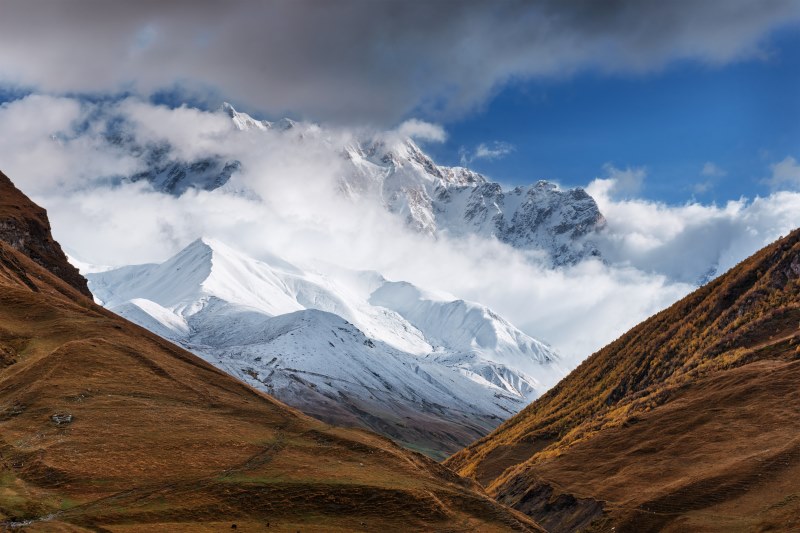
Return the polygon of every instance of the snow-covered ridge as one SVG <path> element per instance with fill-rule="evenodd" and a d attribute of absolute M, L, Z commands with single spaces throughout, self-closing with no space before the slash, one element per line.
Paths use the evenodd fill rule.
<path fill-rule="evenodd" d="M 564 375 L 557 356 L 549 347 L 525 334 L 484 306 L 428 292 L 407 283 L 387 281 L 375 272 L 323 273 L 298 267 L 274 256 L 260 262 L 213 239 L 198 239 L 164 263 L 132 266 L 87 275 L 94 295 L 110 309 L 160 335 L 180 343 L 220 367 L 289 403 L 323 418 L 341 421 L 344 416 L 401 440 L 411 438 L 407 433 L 426 434 L 423 426 L 450 427 L 474 438 L 525 406 Z M 419 422 L 404 421 L 395 435 L 381 421 L 400 411 Z"/>
<path fill-rule="evenodd" d="M 446 234 L 457 237 L 472 235 L 495 238 L 516 248 L 545 251 L 553 265 L 573 264 L 588 256 L 600 255 L 592 240 L 594 233 L 604 226 L 605 221 L 594 199 L 580 188 L 562 190 L 555 184 L 543 181 L 509 190 L 468 168 L 437 165 L 412 139 L 384 133 L 365 134 L 360 138 L 341 140 L 318 125 L 284 119 L 274 122 L 256 119 L 225 102 L 218 112 L 230 119 L 230 135 L 251 135 L 253 146 L 276 141 L 302 143 L 312 149 L 314 142 L 340 153 L 345 166 L 335 186 L 343 195 L 373 201 L 399 217 L 413 230 L 428 235 Z M 171 156 L 169 146 L 138 146 L 134 139 L 112 135 L 117 143 L 137 153 L 148 169 L 126 179 L 150 182 L 154 188 L 167 193 L 179 195 L 191 188 L 214 190 L 234 180 L 243 162 L 212 153 L 195 161 L 180 161 Z"/>
<path fill-rule="evenodd" d="M 599 252 L 591 239 L 593 233 L 604 227 L 605 221 L 594 199 L 581 188 L 562 190 L 554 183 L 539 180 L 535 185 L 505 190 L 502 186 L 467 168 L 438 166 L 410 138 L 396 143 L 372 142 L 367 149 L 362 145 L 346 147 L 345 152 L 354 169 L 351 174 L 342 178 L 342 189 L 352 194 L 372 194 L 380 197 L 387 209 L 403 217 L 409 226 L 423 233 L 446 233 L 452 236 L 478 235 L 497 239 L 516 248 L 547 251 L 554 265 L 572 264 L 587 256 L 598 256 Z"/>
<path fill-rule="evenodd" d="M 599 251 L 591 239 L 593 234 L 604 226 L 605 220 L 593 198 L 581 188 L 562 190 L 554 183 L 540 180 L 533 185 L 506 190 L 499 184 L 468 168 L 438 166 L 412 139 L 383 138 L 379 136 L 351 143 L 341 148 L 351 170 L 341 177 L 340 189 L 346 194 L 357 196 L 372 196 L 390 211 L 403 218 L 409 227 L 427 234 L 446 233 L 454 236 L 477 235 L 496 238 L 516 248 L 546 251 L 555 265 L 573 264 L 588 256 L 599 256 Z M 228 103 L 229 114 L 240 129 L 257 129 L 274 127 L 271 123 L 259 122 L 248 115 L 236 112 Z"/>

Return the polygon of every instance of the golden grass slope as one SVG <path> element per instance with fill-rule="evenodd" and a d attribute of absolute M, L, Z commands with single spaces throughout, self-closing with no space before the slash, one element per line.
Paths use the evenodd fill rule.
<path fill-rule="evenodd" d="M 591 357 L 543 397 L 485 437 L 447 460 L 446 465 L 481 482 L 500 500 L 531 515 L 552 531 L 593 530 L 638 531 L 745 531 L 800 528 L 800 296 L 800 233 L 799 229 L 738 265 L 734 269 L 639 325 Z"/>

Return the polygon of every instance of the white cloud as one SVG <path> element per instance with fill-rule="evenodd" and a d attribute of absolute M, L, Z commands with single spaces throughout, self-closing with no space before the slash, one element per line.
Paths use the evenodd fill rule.
<path fill-rule="evenodd" d="M 509 154 L 514 150 L 514 146 L 508 143 L 495 141 L 490 146 L 485 143 L 479 144 L 473 155 L 473 159 L 494 159 L 502 157 Z"/>
<path fill-rule="evenodd" d="M 134 129 L 138 138 L 148 141 L 166 141 L 172 146 L 181 159 L 190 160 L 219 150 L 220 144 L 224 144 L 234 128 L 228 117 L 220 113 L 209 113 L 184 106 L 173 109 L 163 106 L 152 105 L 135 98 L 129 98 L 114 105 L 114 111 L 125 117 Z"/>
<path fill-rule="evenodd" d="M 720 274 L 768 243 L 800 226 L 800 193 L 778 192 L 764 198 L 758 197 L 751 201 L 744 199 L 729 202 L 722 206 L 706 205 L 694 202 L 676 206 L 640 199 L 617 200 L 612 194 L 615 184 L 613 179 L 596 179 L 586 189 L 594 197 L 607 220 L 607 226 L 597 239 L 603 256 L 615 264 L 627 264 L 641 271 L 663 274 L 672 280 L 693 283 L 707 275 L 709 266 L 716 266 L 716 272 Z"/>
<path fill-rule="evenodd" d="M 772 172 L 771 177 L 767 179 L 767 183 L 774 189 L 778 189 L 786 187 L 796 190 L 800 190 L 800 164 L 794 157 L 788 156 L 781 161 L 770 166 Z"/>
<path fill-rule="evenodd" d="M 639 192 L 647 175 L 647 170 L 643 167 L 627 167 L 624 169 L 619 169 L 610 163 L 606 163 L 603 167 L 605 173 L 605 177 L 599 178 L 592 182 L 594 188 L 598 193 L 610 197 L 625 197 L 632 196 Z"/>
<path fill-rule="evenodd" d="M 397 132 L 401 137 L 409 137 L 416 140 L 436 142 L 444 142 L 447 137 L 445 130 L 442 126 L 416 119 L 411 119 L 404 122 L 398 127 Z"/>
<path fill-rule="evenodd" d="M 561 270 L 545 269 L 529 254 L 487 239 L 429 239 L 406 230 L 399 218 L 388 214 L 377 201 L 345 199 L 335 191 L 345 163 L 340 150 L 356 133 L 347 129 L 313 130 L 301 140 L 272 131 L 245 133 L 228 131 L 218 115 L 189 109 L 172 110 L 131 100 L 110 104 L 82 105 L 69 99 L 33 97 L 0 108 L 0 160 L 12 180 L 49 210 L 55 236 L 81 260 L 95 264 L 119 265 L 163 260 L 199 236 L 215 237 L 260 258 L 273 253 L 298 263 L 327 262 L 353 268 L 378 270 L 392 279 L 402 279 L 487 304 L 528 333 L 548 341 L 569 357 L 580 359 L 610 341 L 641 320 L 686 294 L 705 265 L 716 261 L 725 269 L 800 222 L 800 194 L 784 192 L 751 201 L 732 202 L 722 207 L 693 204 L 673 206 L 639 200 L 617 200 L 617 179 L 643 179 L 643 169 L 607 169 L 607 178 L 594 180 L 589 188 L 609 221 L 607 230 L 597 237 L 609 264 L 591 261 Z M 123 155 L 99 133 L 105 116 L 116 114 L 129 118 L 129 133 L 143 139 L 168 139 L 180 154 L 193 155 L 200 147 L 243 162 L 243 171 L 232 178 L 231 189 L 250 188 L 256 195 L 245 196 L 228 191 L 189 192 L 178 198 L 153 192 L 144 183 L 112 186 L 99 177 L 135 170 L 137 162 Z M 71 125 L 88 121 L 88 127 L 75 129 Z"/>
<path fill-rule="evenodd" d="M 722 177 L 727 175 L 727 171 L 723 169 L 716 164 L 709 161 L 704 164 L 701 170 L 701 175 L 705 176 L 714 177 Z"/>
<path fill-rule="evenodd" d="M 707 180 L 703 181 L 697 182 L 692 185 L 692 191 L 696 194 L 703 194 L 707 192 L 713 188 L 714 184 L 712 180 Z"/>
<path fill-rule="evenodd" d="M 691 187 L 691 191 L 696 194 L 704 194 L 713 188 L 718 179 L 726 176 L 728 172 L 715 163 L 708 160 L 702 167 L 700 171 L 700 175 L 708 179 L 694 182 Z"/>
<path fill-rule="evenodd" d="M 60 189 L 67 185 L 74 186 L 88 186 L 97 179 L 114 174 L 132 173 L 138 164 L 135 160 L 113 149 L 98 134 L 97 130 L 101 125 L 93 122 L 79 135 L 75 135 L 75 126 L 87 122 L 91 108 L 73 99 L 36 95 L 31 95 L 23 99 L 3 104 L 0 108 L 0 149 L 2 170 L 11 176 L 24 175 L 29 188 L 36 190 Z"/>
<path fill-rule="evenodd" d="M 480 159 L 492 160 L 501 158 L 511 153 L 515 150 L 515 146 L 509 143 L 500 141 L 494 141 L 490 143 L 480 143 L 474 150 L 470 151 L 463 147 L 459 151 L 461 164 L 465 166 L 474 161 Z"/>

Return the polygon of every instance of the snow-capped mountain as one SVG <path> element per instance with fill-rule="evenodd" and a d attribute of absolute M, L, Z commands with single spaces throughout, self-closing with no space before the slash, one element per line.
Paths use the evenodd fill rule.
<path fill-rule="evenodd" d="M 375 272 L 332 271 L 328 273 L 299 268 L 275 256 L 258 261 L 211 239 L 199 239 L 164 263 L 133 266 L 87 275 L 93 294 L 109 309 L 194 351 L 212 363 L 293 406 L 330 422 L 362 425 L 435 455 L 443 455 L 488 432 L 560 379 L 565 373 L 551 348 L 525 334 L 482 305 L 424 291 L 408 283 L 388 281 Z"/>
<path fill-rule="evenodd" d="M 405 218 L 407 225 L 421 232 L 432 234 L 445 233 L 455 236 L 476 235 L 495 238 L 516 248 L 546 251 L 554 265 L 572 264 L 587 256 L 598 256 L 599 252 L 590 237 L 606 223 L 594 199 L 581 188 L 562 190 L 555 184 L 542 180 L 531 186 L 504 190 L 502 186 L 467 168 L 438 166 L 410 138 L 392 142 L 382 141 L 345 147 L 345 154 L 352 165 L 352 173 L 342 177 L 342 189 L 351 194 L 374 194 L 391 211 Z"/>
<path fill-rule="evenodd" d="M 431 236 L 442 234 L 458 237 L 472 235 L 495 238 L 516 248 L 544 252 L 552 265 L 572 264 L 588 256 L 600 256 L 592 236 L 605 225 L 605 221 L 594 199 L 581 188 L 563 190 L 553 183 L 540 181 L 530 186 L 508 189 L 467 168 L 439 166 L 411 139 L 393 134 L 364 134 L 363 138 L 340 140 L 317 125 L 285 119 L 275 122 L 257 120 L 225 103 L 218 112 L 230 119 L 231 135 L 250 135 L 253 147 L 281 139 L 307 146 L 317 142 L 341 156 L 344 164 L 337 188 L 345 196 L 363 198 L 376 202 L 403 219 L 409 228 Z M 139 159 L 144 169 L 123 179 L 131 181 L 148 181 L 158 191 L 179 195 L 191 188 L 214 190 L 227 184 L 246 163 L 218 154 L 212 154 L 187 162 L 173 155 L 169 143 L 140 143 L 115 121 L 109 121 L 108 140 Z"/>
<path fill-rule="evenodd" d="M 215 190 L 226 184 L 234 173 L 241 167 L 240 162 L 235 160 L 230 161 L 218 156 L 210 156 L 191 162 L 184 162 L 165 159 L 161 160 L 157 154 L 162 154 L 162 150 L 152 150 L 151 155 L 152 163 L 147 170 L 136 173 L 128 178 L 131 182 L 146 181 L 150 183 L 158 190 L 171 194 L 179 195 L 191 188 L 206 190 Z"/>

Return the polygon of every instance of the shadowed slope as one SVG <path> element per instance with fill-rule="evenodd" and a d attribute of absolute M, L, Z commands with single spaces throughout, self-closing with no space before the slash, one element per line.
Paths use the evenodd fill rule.
<path fill-rule="evenodd" d="M 800 229 L 749 258 L 724 275 L 636 327 L 588 359 L 556 387 L 488 436 L 450 458 L 445 464 L 482 482 L 497 498 L 537 518 L 543 526 L 565 531 L 586 528 L 643 531 L 674 528 L 678 530 L 749 530 L 800 523 L 800 347 Z"/>
<path fill-rule="evenodd" d="M 8 244 L 0 241 L 0 528 L 19 526 L 42 530 L 175 531 L 229 530 L 234 522 L 240 531 L 272 531 L 521 530 L 537 530 L 536 525 L 483 495 L 477 486 L 423 456 L 406 451 L 386 439 L 364 431 L 340 429 L 318 422 L 243 384 L 187 352 L 102 309 Z"/>
<path fill-rule="evenodd" d="M 0 239 L 27 256 L 39 265 L 62 279 L 82 294 L 91 297 L 86 281 L 74 266 L 69 263 L 59 244 L 52 238 L 49 221 L 45 210 L 32 202 L 29 198 L 16 188 L 7 176 L 0 171 Z"/>

